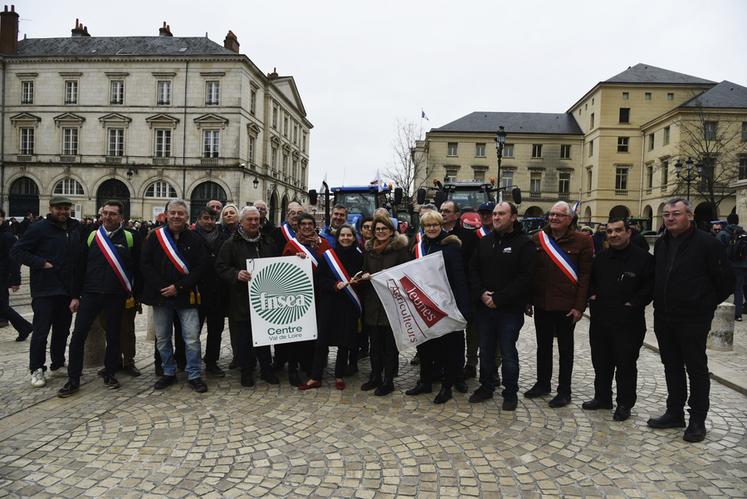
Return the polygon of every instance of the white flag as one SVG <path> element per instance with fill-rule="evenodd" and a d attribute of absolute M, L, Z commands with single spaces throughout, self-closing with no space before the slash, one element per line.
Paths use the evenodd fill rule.
<path fill-rule="evenodd" d="M 395 340 L 400 351 L 407 350 L 434 338 L 465 328 L 467 322 L 458 309 L 447 277 L 442 252 L 437 252 L 432 254 L 376 273 L 371 276 L 373 286 L 384 308 L 393 331 Z"/>

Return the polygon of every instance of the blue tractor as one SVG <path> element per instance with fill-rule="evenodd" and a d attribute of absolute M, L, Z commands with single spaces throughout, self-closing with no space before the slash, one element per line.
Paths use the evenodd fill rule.
<path fill-rule="evenodd" d="M 316 205 L 320 196 L 326 197 L 324 225 L 329 225 L 330 217 L 330 211 L 337 203 L 346 207 L 348 211 L 347 222 L 357 228 L 360 219 L 366 216 L 373 216 L 377 208 L 385 208 L 390 214 L 394 227 L 398 227 L 401 218 L 409 223 L 410 215 L 406 209 L 402 208 L 403 196 L 403 190 L 399 187 L 392 189 L 387 186 L 368 185 L 364 186 L 329 187 L 323 182 L 323 191 L 309 190 L 310 204 Z"/>

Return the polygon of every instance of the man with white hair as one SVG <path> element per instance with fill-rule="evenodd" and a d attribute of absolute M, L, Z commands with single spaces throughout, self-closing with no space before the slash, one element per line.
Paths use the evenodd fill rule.
<path fill-rule="evenodd" d="M 538 249 L 531 305 L 527 306 L 527 315 L 534 315 L 537 344 L 537 380 L 534 386 L 524 394 L 526 398 L 536 398 L 550 393 L 553 363 L 553 338 L 558 337 L 559 369 L 557 395 L 548 403 L 551 408 L 563 407 L 570 403 L 574 340 L 573 336 L 575 325 L 581 318 L 587 302 L 593 255 L 593 243 L 591 238 L 575 229 L 572 222 L 575 214 L 568 203 L 559 200 L 550 210 L 547 225 L 532 238 Z"/>

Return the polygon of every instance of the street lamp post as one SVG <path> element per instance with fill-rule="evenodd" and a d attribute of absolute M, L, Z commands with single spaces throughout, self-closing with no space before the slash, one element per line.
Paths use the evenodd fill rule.
<path fill-rule="evenodd" d="M 703 165 L 700 163 L 695 164 L 689 156 L 687 160 L 684 164 L 679 160 L 674 164 L 676 177 L 686 182 L 687 190 L 687 200 L 690 201 L 690 195 L 691 183 L 701 176 Z M 684 165 L 684 174 L 683 171 L 683 167 Z"/>
<path fill-rule="evenodd" d="M 503 153 L 505 143 L 507 134 L 505 131 L 503 126 L 499 126 L 496 135 L 497 170 L 497 180 L 499 196 L 498 202 L 502 202 L 501 177 L 501 164 Z"/>

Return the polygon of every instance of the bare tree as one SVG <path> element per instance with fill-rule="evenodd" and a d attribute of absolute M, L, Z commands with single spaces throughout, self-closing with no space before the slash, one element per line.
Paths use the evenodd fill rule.
<path fill-rule="evenodd" d="M 391 167 L 384 172 L 385 177 L 391 179 L 397 186 L 402 188 L 405 195 L 409 197 L 419 186 L 414 185 L 416 169 L 416 158 L 414 152 L 416 141 L 422 137 L 423 133 L 422 123 L 420 126 L 414 122 L 402 119 L 398 119 L 396 123 L 396 133 L 393 142 L 393 159 Z"/>
<path fill-rule="evenodd" d="M 680 161 L 684 162 L 689 157 L 700 169 L 700 175 L 690 185 L 692 192 L 717 209 L 722 201 L 735 195 L 734 182 L 740 178 L 739 165 L 740 156 L 747 153 L 747 144 L 741 139 L 743 116 L 732 116 L 725 113 L 698 107 L 693 109 L 693 113 L 684 114 L 678 122 L 680 133 Z M 681 194 L 686 193 L 687 185 L 685 180 L 679 179 L 674 192 Z"/>

